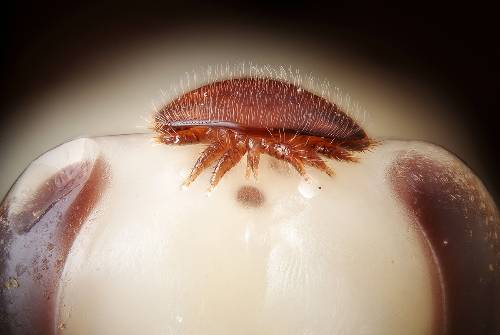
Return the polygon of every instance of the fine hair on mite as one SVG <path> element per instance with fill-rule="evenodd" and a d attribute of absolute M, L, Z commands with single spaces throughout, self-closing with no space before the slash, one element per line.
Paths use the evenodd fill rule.
<path fill-rule="evenodd" d="M 349 97 L 343 99 L 339 89 L 332 91 L 327 80 L 318 85 L 311 75 L 303 77 L 298 70 L 278 68 L 243 63 L 237 66 L 224 66 L 210 67 L 200 75 L 188 73 L 177 89 L 172 87 L 169 95 L 165 94 L 160 108 L 156 107 L 151 124 L 156 142 L 169 145 L 206 144 L 205 150 L 201 153 L 184 185 L 188 186 L 209 166 L 214 165 L 209 191 L 217 185 L 226 172 L 238 163 L 246 153 L 247 159 L 247 177 L 252 173 L 256 179 L 261 154 L 266 154 L 288 163 L 307 180 L 308 176 L 305 166 L 316 168 L 332 177 L 334 173 L 325 163 L 324 158 L 353 162 L 358 160 L 354 153 L 368 150 L 377 143 L 368 136 L 356 120 L 360 112 L 352 114 L 352 110 L 359 111 L 359 106 L 351 103 Z"/>
<path fill-rule="evenodd" d="M 153 114 L 149 111 L 141 117 L 150 125 L 153 123 L 155 114 L 165 105 L 189 91 L 210 83 L 225 80 L 237 78 L 254 78 L 273 79 L 289 83 L 315 94 L 327 100 L 335 103 L 342 111 L 348 115 L 360 125 L 366 125 L 369 121 L 369 114 L 363 106 L 351 98 L 349 94 L 333 84 L 326 78 L 320 78 L 312 73 L 304 73 L 298 68 L 288 65 L 281 65 L 261 64 L 250 62 L 228 63 L 200 66 L 184 73 L 173 82 L 166 83 L 165 88 L 159 89 L 159 96 L 151 102 Z"/>

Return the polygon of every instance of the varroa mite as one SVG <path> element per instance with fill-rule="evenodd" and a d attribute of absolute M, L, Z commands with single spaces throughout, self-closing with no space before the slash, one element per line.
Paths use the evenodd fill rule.
<path fill-rule="evenodd" d="M 367 150 L 375 143 L 355 121 L 343 111 L 337 104 L 288 82 L 272 79 L 247 77 L 213 82 L 186 93 L 162 107 L 153 117 L 153 126 L 156 142 L 172 145 L 181 145 L 203 143 L 208 145 L 200 155 L 184 184 L 189 186 L 205 168 L 215 164 L 210 183 L 210 190 L 215 187 L 227 171 L 237 164 L 243 156 L 247 153 L 247 176 L 252 172 L 256 178 L 260 155 L 263 153 L 287 162 L 297 170 L 302 177 L 308 178 L 304 165 L 315 167 L 331 176 L 333 172 L 325 163 L 322 157 L 345 161 L 357 161 L 353 153 Z"/>

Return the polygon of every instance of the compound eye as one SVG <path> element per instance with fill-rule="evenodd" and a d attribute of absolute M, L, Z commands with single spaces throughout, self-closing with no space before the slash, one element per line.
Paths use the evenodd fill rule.
<path fill-rule="evenodd" d="M 0 293 L 0 333 L 5 334 L 35 333 L 46 334 L 53 334 L 54 303 L 56 299 L 59 280 L 74 240 L 91 215 L 95 213 L 103 192 L 106 188 L 109 175 L 106 164 L 100 154 L 99 146 L 91 139 L 82 138 L 61 145 L 47 152 L 32 162 L 18 179 L 0 205 L 0 279 L 2 286 Z"/>
<path fill-rule="evenodd" d="M 152 127 L 156 132 L 156 140 L 161 143 L 178 145 L 198 143 L 203 143 L 209 145 L 201 154 L 191 173 L 183 184 L 188 185 L 206 168 L 215 162 L 215 167 L 210 183 L 210 189 L 214 188 L 225 173 L 238 163 L 243 156 L 247 153 L 247 176 L 251 171 L 256 178 L 260 154 L 266 154 L 290 164 L 302 176 L 307 179 L 306 164 L 333 176 L 333 172 L 325 163 L 323 157 L 345 161 L 356 161 L 354 154 L 368 149 L 376 142 L 368 138 L 364 130 L 336 104 L 288 82 L 266 78 L 245 77 L 237 79 L 224 80 L 208 84 L 184 94 L 165 106 L 155 115 Z"/>

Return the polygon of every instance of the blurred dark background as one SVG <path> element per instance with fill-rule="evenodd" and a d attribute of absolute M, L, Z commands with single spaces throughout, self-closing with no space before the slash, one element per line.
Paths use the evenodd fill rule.
<path fill-rule="evenodd" d="M 243 29 L 266 28 L 282 33 L 295 34 L 299 37 L 317 40 L 325 44 L 335 41 L 344 45 L 355 53 L 363 54 L 373 64 L 413 76 L 437 86 L 461 107 L 456 113 L 476 135 L 478 151 L 484 159 L 489 173 L 485 180 L 486 186 L 499 200 L 500 180 L 497 155 L 500 142 L 497 127 L 499 103 L 498 99 L 499 65 L 498 21 L 493 7 L 486 7 L 470 3 L 466 6 L 422 3 L 404 8 L 382 7 L 378 4 L 350 6 L 308 2 L 299 4 L 220 3 L 216 5 L 207 3 L 175 4 L 141 2 L 135 5 L 124 2 L 105 2 L 97 4 L 56 1 L 52 2 L 20 2 L 3 11 L 4 19 L 3 86 L 3 103 L 9 106 L 42 92 L 47 86 L 56 84 L 64 74 L 76 70 L 86 61 L 103 55 L 112 48 L 145 36 L 189 26 L 212 24 L 240 25 Z M 0 122 L 7 116 L 4 108 Z"/>

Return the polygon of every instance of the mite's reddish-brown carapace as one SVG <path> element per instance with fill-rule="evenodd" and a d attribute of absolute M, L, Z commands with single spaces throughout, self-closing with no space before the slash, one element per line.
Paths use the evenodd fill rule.
<path fill-rule="evenodd" d="M 256 178 L 260 154 L 264 153 L 287 162 L 297 170 L 302 177 L 307 178 L 305 164 L 314 167 L 332 176 L 333 172 L 325 163 L 321 156 L 344 161 L 357 161 L 352 153 L 366 150 L 374 143 L 357 123 L 335 104 L 298 86 L 280 80 L 250 77 L 224 80 L 205 85 L 182 95 L 161 108 L 154 116 L 153 123 L 156 142 L 179 145 L 203 143 L 208 145 L 199 157 L 184 184 L 189 185 L 206 168 L 215 163 L 210 183 L 210 189 L 216 186 L 225 173 L 238 163 L 243 156 L 247 153 L 247 176 L 252 172 Z"/>

